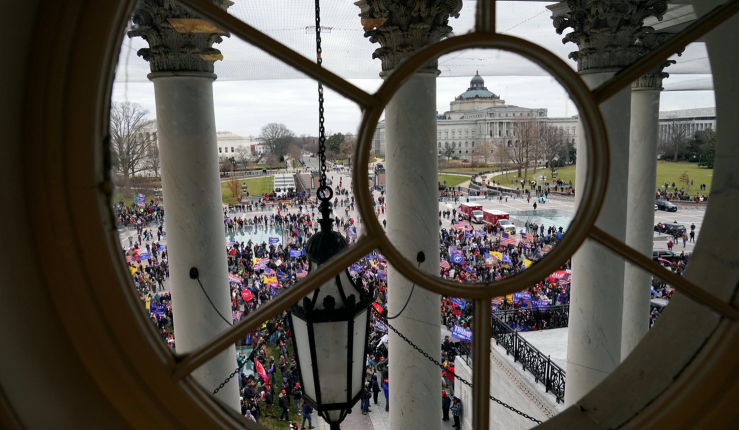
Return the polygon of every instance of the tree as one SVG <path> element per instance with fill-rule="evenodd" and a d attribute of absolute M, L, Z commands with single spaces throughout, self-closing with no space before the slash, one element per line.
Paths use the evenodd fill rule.
<path fill-rule="evenodd" d="M 232 177 L 232 178 L 228 180 L 226 184 L 228 189 L 229 189 L 231 196 L 231 197 L 235 198 L 239 197 L 241 189 L 241 187 L 239 183 L 239 181 L 236 177 Z"/>
<path fill-rule="evenodd" d="M 665 137 L 659 145 L 659 151 L 664 157 L 672 152 L 674 162 L 678 161 L 680 153 L 685 151 L 688 141 L 688 132 L 689 128 L 687 123 L 681 123 L 674 120 L 668 125 Z"/>
<path fill-rule="evenodd" d="M 486 167 L 489 163 L 489 160 L 492 160 L 494 156 L 494 145 L 486 138 L 479 146 L 474 149 L 473 154 L 473 159 L 483 162 Z"/>
<path fill-rule="evenodd" d="M 249 147 L 248 146 L 240 145 L 241 146 L 237 146 L 236 151 L 238 161 L 242 164 L 242 167 L 246 166 L 249 161 L 250 161 L 251 157 L 251 151 Z"/>
<path fill-rule="evenodd" d="M 302 151 L 300 147 L 294 144 L 289 147 L 288 153 L 293 160 L 297 163 L 299 163 L 301 159 L 302 155 Z"/>
<path fill-rule="evenodd" d="M 307 151 L 312 154 L 317 154 L 318 152 L 318 147 L 317 140 L 315 139 L 305 144 L 304 143 L 303 149 Z"/>
<path fill-rule="evenodd" d="M 284 156 L 287 152 L 288 148 L 293 141 L 295 136 L 293 132 L 287 128 L 284 124 L 276 123 L 270 123 L 261 128 L 260 138 L 269 148 L 271 153 L 275 154 L 277 157 Z"/>
<path fill-rule="evenodd" d="M 335 133 L 326 138 L 325 144 L 326 148 L 334 153 L 340 153 L 340 148 L 341 144 L 345 142 L 345 135 L 339 133 Z"/>
<path fill-rule="evenodd" d="M 137 103 L 125 102 L 113 102 L 110 111 L 109 131 L 110 135 L 112 164 L 122 175 L 124 188 L 129 186 L 129 178 L 134 176 L 140 171 L 146 168 L 145 161 L 154 141 L 142 130 L 147 122 L 146 118 L 149 112 Z"/>
<path fill-rule="evenodd" d="M 679 177 L 679 182 L 680 182 L 684 184 L 684 190 L 688 191 L 690 188 L 690 178 L 688 174 L 688 171 L 684 171 Z"/>
<path fill-rule="evenodd" d="M 709 129 L 701 132 L 706 136 L 706 142 L 702 145 L 700 154 L 699 155 L 699 166 L 705 166 L 703 167 L 713 168 L 713 165 L 715 157 L 715 152 L 716 134 L 714 130 Z"/>
<path fill-rule="evenodd" d="M 455 152 L 454 148 L 451 147 L 446 144 L 448 143 L 445 143 L 445 147 L 442 153 L 447 159 L 448 164 L 450 159 L 450 158 L 454 156 Z"/>
<path fill-rule="evenodd" d="M 161 168 L 159 152 L 157 144 L 151 144 L 147 152 L 146 161 L 146 169 L 154 173 L 155 178 L 160 176 L 160 168 Z"/>
<path fill-rule="evenodd" d="M 567 139 L 564 130 L 557 127 L 544 124 L 540 136 L 540 145 L 541 153 L 553 173 L 555 170 L 555 159 L 563 159 L 566 157 L 567 147 Z"/>
<path fill-rule="evenodd" d="M 538 151 L 536 148 L 539 144 L 541 126 L 535 118 L 527 117 L 529 118 L 522 118 L 512 123 L 513 129 L 513 135 L 504 147 L 508 155 L 508 157 L 518 170 L 518 176 L 522 177 L 522 170 L 524 170 L 524 181 L 527 182 L 529 161 L 536 156 Z"/>
<path fill-rule="evenodd" d="M 219 168 L 221 173 L 232 172 L 233 172 L 233 164 L 227 157 L 223 156 L 222 156 L 219 161 Z"/>
<path fill-rule="evenodd" d="M 277 165 L 279 161 L 279 159 L 276 154 L 272 153 L 269 153 L 265 154 L 264 159 L 269 166 Z"/>

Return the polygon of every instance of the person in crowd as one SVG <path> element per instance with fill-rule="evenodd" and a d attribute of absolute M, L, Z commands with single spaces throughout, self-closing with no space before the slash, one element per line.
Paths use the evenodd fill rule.
<path fill-rule="evenodd" d="M 463 406 L 459 398 L 453 396 L 453 403 L 451 409 L 453 416 L 454 421 L 453 428 L 460 429 L 461 425 L 460 421 L 463 411 Z"/>
<path fill-rule="evenodd" d="M 442 403 L 443 417 L 443 421 L 449 421 L 449 413 L 451 405 L 451 400 L 449 396 L 448 397 L 446 391 L 442 391 Z"/>
<path fill-rule="evenodd" d="M 305 425 L 306 421 L 308 421 L 309 429 L 315 429 L 312 425 L 312 418 L 311 414 L 313 413 L 313 409 L 311 405 L 309 404 L 304 400 L 302 406 L 302 413 L 303 417 L 301 425 L 301 429 L 306 429 Z"/>
<path fill-rule="evenodd" d="M 286 394 L 286 390 L 282 390 L 279 395 L 278 404 L 281 408 L 281 414 L 278 420 L 283 420 L 283 417 L 285 417 L 285 421 L 289 423 L 289 409 L 290 403 Z"/>

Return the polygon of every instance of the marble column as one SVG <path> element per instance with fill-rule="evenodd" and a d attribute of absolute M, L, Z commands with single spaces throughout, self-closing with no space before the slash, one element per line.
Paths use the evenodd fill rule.
<path fill-rule="evenodd" d="M 652 256 L 653 242 L 655 191 L 657 171 L 657 155 L 660 96 L 662 80 L 669 75 L 661 70 L 670 63 L 666 62 L 663 66 L 633 82 L 631 96 L 631 109 L 627 217 L 626 243 L 646 256 Z M 651 274 L 631 264 L 625 262 L 621 360 L 625 359 L 648 331 L 651 293 L 649 286 L 652 278 Z"/>
<path fill-rule="evenodd" d="M 565 402 L 566 407 L 574 404 L 613 371 L 621 361 L 622 315 L 624 283 L 624 260 L 592 241 L 586 241 L 572 258 L 572 275 Z M 662 14 L 666 9 L 665 1 L 607 0 L 595 5 L 591 0 L 572 0 L 549 6 L 553 13 L 553 22 L 559 35 L 567 28 L 573 28 L 562 41 L 577 43 L 578 51 L 569 54 L 577 63 L 578 70 L 589 87 L 594 88 L 607 80 L 622 68 L 632 63 L 647 52 L 648 48 L 634 43 L 650 31 L 641 25 L 645 17 Z M 627 180 L 629 173 L 630 88 L 626 88 L 599 106 L 607 126 L 610 145 L 610 161 L 609 182 L 604 203 L 596 222 L 597 226 L 618 239 L 625 241 L 627 226 Z M 583 196 L 584 178 L 589 166 L 582 161 L 576 164 L 576 207 L 591 196 Z M 579 160 L 584 160 L 587 148 L 582 125 L 579 121 L 576 143 Z"/>
<path fill-rule="evenodd" d="M 385 109 L 386 133 L 387 234 L 394 246 L 416 266 L 418 252 L 423 252 L 425 259 L 420 268 L 433 275 L 438 275 L 439 247 L 436 129 L 436 93 L 437 61 L 411 76 L 390 101 Z M 407 2 L 395 0 L 361 0 L 354 4 L 360 7 L 365 36 L 382 45 L 372 54 L 382 62 L 382 76 L 389 74 L 398 64 L 415 51 L 451 32 L 452 28 L 447 25 L 450 16 L 457 17 L 462 7 L 462 0 L 438 0 L 424 9 L 397 7 Z M 390 429 L 441 429 L 440 369 L 415 350 L 392 331 L 389 335 Z M 405 310 L 392 324 L 421 349 L 439 360 L 441 339 L 439 313 L 440 295 L 416 286 Z M 401 311 L 412 290 L 412 284 L 391 264 L 388 271 L 389 286 L 388 313 L 394 316 Z"/>
<path fill-rule="evenodd" d="M 225 320 L 232 322 L 227 266 L 212 84 L 216 77 L 213 71 L 213 62 L 221 54 L 211 46 L 225 34 L 201 20 L 185 9 L 167 0 L 144 0 L 139 2 L 133 17 L 134 25 L 128 37 L 143 37 L 151 46 L 138 52 L 150 65 L 151 73 L 147 76 L 154 83 L 158 135 L 168 248 L 176 346 L 179 354 L 190 352 L 230 327 Z M 236 369 L 235 349 L 232 345 L 207 363 L 190 374 L 209 394 Z M 238 383 L 234 380 L 219 391 L 215 397 L 239 411 Z M 196 280 L 190 278 L 191 267 L 197 268 L 203 287 L 213 303 L 213 307 Z M 231 2 L 215 0 L 224 9 Z"/>

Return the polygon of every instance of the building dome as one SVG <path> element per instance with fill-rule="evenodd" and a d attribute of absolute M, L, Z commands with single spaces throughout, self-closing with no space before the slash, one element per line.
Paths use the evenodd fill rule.
<path fill-rule="evenodd" d="M 458 96 L 456 100 L 462 99 L 481 98 L 494 98 L 498 100 L 499 96 L 487 90 L 487 89 L 484 85 L 484 79 L 479 75 L 476 69 L 476 75 L 472 78 L 470 82 L 470 86 L 467 91 Z"/>

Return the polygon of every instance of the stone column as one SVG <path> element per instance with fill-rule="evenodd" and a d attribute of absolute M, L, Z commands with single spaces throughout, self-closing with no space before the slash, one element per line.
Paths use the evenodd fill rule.
<path fill-rule="evenodd" d="M 147 76 L 154 84 L 159 145 L 169 258 L 176 346 L 178 353 L 188 353 L 227 329 L 232 321 L 227 268 L 212 84 L 216 77 L 213 71 L 214 60 L 221 58 L 219 51 L 210 46 L 220 41 L 224 33 L 193 15 L 186 9 L 166 0 L 141 0 L 134 13 L 132 30 L 128 33 L 129 37 L 142 36 L 149 44 L 149 48 L 142 49 L 137 53 L 150 63 L 151 73 Z M 235 347 L 231 346 L 191 374 L 208 394 L 227 378 L 236 368 Z M 234 380 L 215 395 L 232 408 L 239 410 L 238 382 Z M 197 267 L 203 287 L 213 302 L 213 307 L 196 280 L 189 277 L 191 267 Z M 213 0 L 224 9 L 231 3 L 226 0 Z"/>
<path fill-rule="evenodd" d="M 438 276 L 439 246 L 436 131 L 436 77 L 438 73 L 436 61 L 411 77 L 397 92 L 386 107 L 386 175 L 388 236 L 401 253 L 416 265 L 417 254 L 422 251 L 426 257 L 420 268 Z M 360 0 L 356 4 L 360 7 L 365 36 L 381 45 L 372 56 L 382 60 L 383 77 L 413 52 L 451 32 L 452 28 L 447 25 L 450 16 L 458 17 L 462 6 L 462 0 L 438 0 L 425 9 L 399 7 L 406 2 L 397 0 Z M 391 331 L 389 338 L 390 429 L 441 429 L 440 369 Z M 420 348 L 439 360 L 441 339 L 439 314 L 440 296 L 417 286 L 403 314 L 391 323 Z M 391 265 L 388 270 L 390 295 L 388 302 L 389 316 L 398 314 L 411 294 L 412 283 Z"/>
<path fill-rule="evenodd" d="M 569 322 L 568 353 L 565 401 L 566 407 L 575 403 L 613 371 L 621 361 L 622 315 L 624 275 L 624 260 L 592 241 L 586 241 L 572 258 L 571 310 Z M 573 31 L 565 36 L 563 43 L 575 42 L 579 49 L 568 56 L 577 61 L 578 70 L 589 87 L 595 88 L 647 52 L 649 48 L 634 43 L 652 30 L 642 26 L 644 18 L 653 15 L 660 16 L 667 9 L 665 0 L 638 1 L 634 0 L 608 0 L 596 3 L 589 0 L 573 0 L 549 6 L 553 13 L 553 22 L 559 35 L 569 26 Z M 610 145 L 610 161 L 609 182 L 604 203 L 596 225 L 616 238 L 625 241 L 627 225 L 627 180 L 629 172 L 630 91 L 628 87 L 599 106 L 607 126 Z M 584 178 L 589 166 L 582 161 L 576 164 L 576 206 L 590 197 L 582 195 Z M 582 125 L 579 121 L 576 143 L 579 160 L 584 160 L 587 150 Z"/>
<path fill-rule="evenodd" d="M 666 62 L 661 67 L 635 81 L 632 85 L 628 190 L 626 243 L 646 256 L 652 256 L 653 240 L 655 190 L 657 171 L 657 155 L 660 95 L 662 89 L 662 80 L 669 75 L 661 70 L 672 62 Z M 649 273 L 629 263 L 625 263 L 624 293 L 621 354 L 621 360 L 625 359 L 648 331 L 651 294 L 649 287 L 652 277 Z"/>

